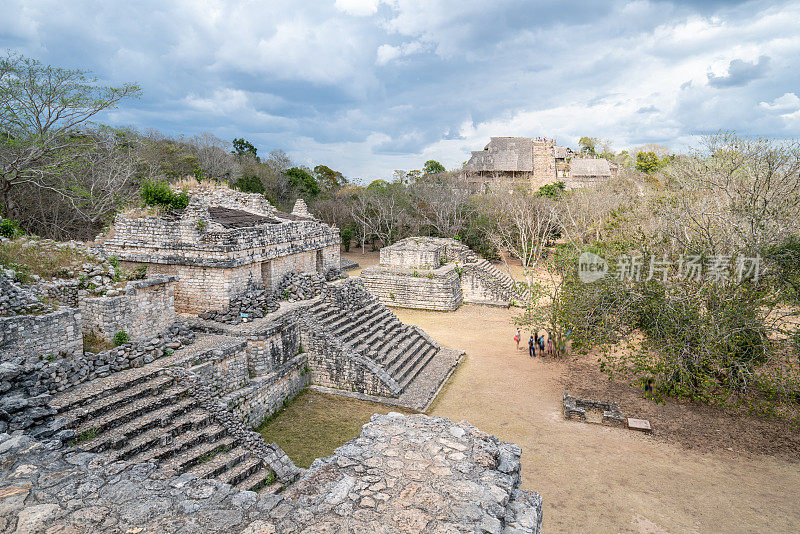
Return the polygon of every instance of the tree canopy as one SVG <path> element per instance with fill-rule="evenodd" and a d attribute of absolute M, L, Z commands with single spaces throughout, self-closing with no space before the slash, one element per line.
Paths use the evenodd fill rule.
<path fill-rule="evenodd" d="M 429 160 L 424 163 L 423 170 L 424 174 L 436 174 L 441 173 L 446 171 L 445 167 L 442 164 L 435 160 Z"/>
<path fill-rule="evenodd" d="M 129 83 L 117 87 L 100 85 L 87 71 L 47 66 L 36 60 L 10 52 L 0 60 L 0 204 L 5 216 L 15 215 L 15 206 L 10 197 L 11 190 L 23 183 L 69 196 L 70 184 L 55 184 L 52 178 L 78 163 L 86 156 L 91 144 L 91 138 L 81 135 L 81 129 L 88 125 L 90 120 L 100 112 L 113 107 L 122 99 L 140 96 L 141 90 L 137 84 Z"/>

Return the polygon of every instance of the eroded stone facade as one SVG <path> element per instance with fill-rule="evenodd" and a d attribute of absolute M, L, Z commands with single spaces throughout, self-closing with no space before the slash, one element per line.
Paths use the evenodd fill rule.
<path fill-rule="evenodd" d="M 272 288 L 289 272 L 323 272 L 340 266 L 339 251 L 340 238 L 338 230 L 312 218 L 302 206 L 298 206 L 299 212 L 290 214 L 279 212 L 260 195 L 239 192 L 221 187 L 193 189 L 187 209 L 160 217 L 134 217 L 118 216 L 110 234 L 103 238 L 104 251 L 120 258 L 127 265 L 148 265 L 148 274 L 176 275 L 178 279 L 175 290 L 176 310 L 180 313 L 199 313 L 206 310 L 225 308 L 230 299 L 252 286 Z"/>

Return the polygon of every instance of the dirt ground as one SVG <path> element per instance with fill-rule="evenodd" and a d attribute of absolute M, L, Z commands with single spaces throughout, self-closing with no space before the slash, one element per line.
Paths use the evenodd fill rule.
<path fill-rule="evenodd" d="M 428 412 L 432 415 L 467 421 L 523 448 L 523 487 L 541 492 L 544 500 L 544 531 L 551 532 L 794 532 L 800 530 L 800 465 L 797 461 L 797 436 L 751 419 L 720 416 L 713 408 L 684 405 L 676 402 L 660 405 L 638 398 L 638 393 L 623 384 L 609 383 L 596 369 L 593 358 L 585 355 L 576 362 L 530 359 L 525 351 L 514 350 L 512 311 L 464 304 L 458 311 L 448 313 L 393 309 L 403 322 L 419 325 L 443 345 L 466 350 L 467 356 Z M 653 435 L 565 420 L 561 410 L 561 394 L 568 386 L 571 393 L 619 401 L 625 414 L 650 419 L 654 426 Z M 348 255 L 363 266 L 377 262 L 377 253 L 365 255 Z"/>

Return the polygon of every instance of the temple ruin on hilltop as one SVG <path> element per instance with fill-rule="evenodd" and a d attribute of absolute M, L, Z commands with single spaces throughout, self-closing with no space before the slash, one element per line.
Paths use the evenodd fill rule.
<path fill-rule="evenodd" d="M 298 200 L 293 213 L 279 212 L 261 195 L 240 192 L 222 187 L 199 187 L 192 190 L 189 204 L 186 208 L 161 216 L 134 217 L 123 214 L 117 217 L 110 235 L 104 238 L 103 250 L 123 261 L 124 266 L 146 265 L 148 274 L 176 275 L 178 280 L 175 286 L 175 305 L 177 313 L 198 313 L 206 310 L 227 307 L 229 300 L 250 287 L 257 286 L 272 289 L 289 271 L 323 273 L 332 268 L 340 268 L 339 230 L 312 218 L 302 200 Z"/>
<path fill-rule="evenodd" d="M 581 158 L 569 148 L 557 145 L 554 139 L 542 137 L 533 138 L 523 137 L 491 137 L 489 142 L 482 151 L 474 151 L 462 169 L 464 177 L 470 181 L 483 184 L 520 184 L 536 188 L 558 181 L 564 181 L 568 188 L 584 187 L 593 183 L 611 178 L 616 175 L 617 165 L 604 159 Z"/>
<path fill-rule="evenodd" d="M 425 237 L 411 237 L 380 249 L 380 264 L 363 269 L 360 275 L 366 288 L 384 304 L 392 306 L 443 311 L 455 311 L 463 302 L 507 307 L 518 298 L 516 283 L 511 277 L 480 257 L 459 241 L 452 239 Z"/>

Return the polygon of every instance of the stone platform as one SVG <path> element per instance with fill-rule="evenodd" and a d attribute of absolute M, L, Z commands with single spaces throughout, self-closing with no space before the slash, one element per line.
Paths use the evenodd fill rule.
<path fill-rule="evenodd" d="M 341 447 L 329 458 L 318 459 L 298 482 L 279 495 L 239 490 L 220 481 L 199 479 L 191 474 L 171 476 L 151 463 L 128 464 L 114 461 L 107 456 L 76 451 L 56 441 L 36 441 L 29 437 L 0 434 L 0 532 L 36 532 L 205 533 L 289 534 L 302 532 L 429 533 L 473 532 L 539 534 L 542 523 L 542 497 L 537 493 L 520 489 L 520 448 L 485 433 L 464 422 L 456 424 L 447 419 L 391 414 L 373 417 L 357 438 Z"/>
<path fill-rule="evenodd" d="M 463 303 L 471 303 L 494 306 L 507 307 L 518 300 L 526 298 L 512 277 L 476 254 L 457 240 L 427 237 L 411 237 L 381 249 L 379 264 L 363 269 L 360 274 L 366 288 L 385 305 L 436 311 L 453 311 Z"/>

